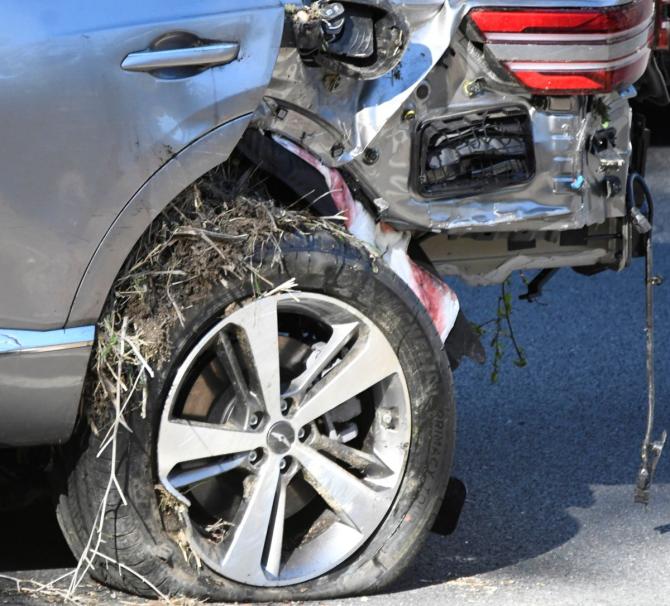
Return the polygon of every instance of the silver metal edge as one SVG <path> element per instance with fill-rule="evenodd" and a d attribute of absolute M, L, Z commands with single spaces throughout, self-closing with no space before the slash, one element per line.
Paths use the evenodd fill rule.
<path fill-rule="evenodd" d="M 625 57 L 613 61 L 565 62 L 539 61 L 511 61 L 507 63 L 508 67 L 514 71 L 535 71 L 558 72 L 574 72 L 596 70 L 612 70 L 627 66 L 649 54 L 650 48 L 644 47 L 639 49 L 634 53 Z"/>
<path fill-rule="evenodd" d="M 493 43 L 486 45 L 498 60 L 505 61 L 539 61 L 549 57 L 554 61 L 578 62 L 597 61 L 609 61 L 626 57 L 643 47 L 645 47 L 650 34 L 651 25 L 647 25 L 646 29 L 634 36 L 614 43 L 572 45 L 564 44 L 503 44 Z"/>
<path fill-rule="evenodd" d="M 0 355 L 28 353 L 41 353 L 88 347 L 93 344 L 95 337 L 95 325 L 90 325 L 79 327 L 46 331 L 38 331 L 7 329 L 0 329 Z"/>

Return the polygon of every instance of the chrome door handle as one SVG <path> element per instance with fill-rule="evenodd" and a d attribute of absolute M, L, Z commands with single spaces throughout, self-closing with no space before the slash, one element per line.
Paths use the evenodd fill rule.
<path fill-rule="evenodd" d="M 201 46 L 162 50 L 149 50 L 130 53 L 123 61 L 121 66 L 124 70 L 136 72 L 150 72 L 164 69 L 185 67 L 206 68 L 229 63 L 237 58 L 240 47 L 238 43 L 225 42 Z"/>

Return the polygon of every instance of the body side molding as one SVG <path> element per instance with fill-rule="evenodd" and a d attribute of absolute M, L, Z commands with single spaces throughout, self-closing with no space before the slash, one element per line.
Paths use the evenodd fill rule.
<path fill-rule="evenodd" d="M 39 331 L 4 329 L 0 328 L 0 355 L 27 353 L 44 353 L 92 346 L 95 336 L 95 326 L 89 325 L 78 327 L 46 331 Z"/>

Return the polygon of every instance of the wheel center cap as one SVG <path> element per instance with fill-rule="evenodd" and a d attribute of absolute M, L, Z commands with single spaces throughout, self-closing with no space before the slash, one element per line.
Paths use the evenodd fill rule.
<path fill-rule="evenodd" d="M 267 435 L 267 444 L 271 452 L 281 455 L 286 454 L 290 449 L 295 439 L 295 432 L 290 424 L 285 421 L 279 421 L 270 428 Z"/>

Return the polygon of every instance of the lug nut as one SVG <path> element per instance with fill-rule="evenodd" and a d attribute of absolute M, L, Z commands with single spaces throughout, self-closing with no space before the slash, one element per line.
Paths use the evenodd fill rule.
<path fill-rule="evenodd" d="M 306 432 L 304 428 L 300 428 L 297 434 L 298 441 L 299 440 L 301 440 L 305 438 L 306 434 Z"/>
<path fill-rule="evenodd" d="M 282 399 L 280 403 L 280 409 L 283 414 L 285 414 L 287 411 L 289 407 L 288 402 L 284 399 Z"/>
<path fill-rule="evenodd" d="M 387 428 L 387 429 L 392 427 L 393 425 L 394 418 L 392 413 L 388 411 L 387 411 L 382 414 L 381 421 L 383 427 Z"/>
<path fill-rule="evenodd" d="M 289 467 L 289 463 L 287 459 L 288 458 L 284 458 L 280 461 L 279 466 L 280 472 L 284 472 Z"/>
<path fill-rule="evenodd" d="M 255 428 L 259 425 L 260 421 L 260 417 L 258 414 L 254 413 L 255 414 L 252 414 L 249 420 L 249 425 L 251 428 Z"/>
<path fill-rule="evenodd" d="M 248 458 L 248 459 L 251 464 L 255 464 L 259 459 L 260 458 L 258 452 L 254 450 L 249 453 Z"/>

